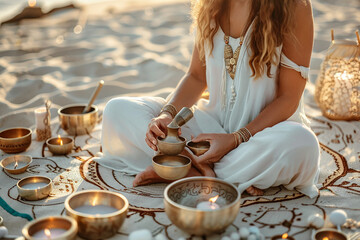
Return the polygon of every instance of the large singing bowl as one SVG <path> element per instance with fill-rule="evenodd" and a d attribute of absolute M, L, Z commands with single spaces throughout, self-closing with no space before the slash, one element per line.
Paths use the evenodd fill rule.
<path fill-rule="evenodd" d="M 240 193 L 234 185 L 216 178 L 204 177 L 189 177 L 174 182 L 167 186 L 164 192 L 164 198 L 165 212 L 172 223 L 182 230 L 190 234 L 199 235 L 210 235 L 224 231 L 235 219 L 239 211 L 240 205 Z M 199 202 L 207 201 L 218 194 L 219 196 L 216 202 L 220 207 L 220 208 L 213 210 L 199 210 L 196 207 Z"/>
<path fill-rule="evenodd" d="M 58 111 L 59 118 L 61 127 L 70 135 L 82 135 L 91 133 L 91 132 L 96 125 L 98 120 L 98 109 L 96 105 L 92 105 L 90 111 L 86 113 L 82 113 L 86 106 L 86 104 L 78 104 L 74 105 L 68 105 L 61 108 Z"/>

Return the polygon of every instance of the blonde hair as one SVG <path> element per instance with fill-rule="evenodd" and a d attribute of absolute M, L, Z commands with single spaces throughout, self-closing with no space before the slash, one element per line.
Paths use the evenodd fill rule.
<path fill-rule="evenodd" d="M 249 16 L 250 19 L 254 19 L 253 28 L 251 34 L 250 46 L 252 54 L 250 57 L 249 64 L 255 79 L 259 77 L 265 73 L 265 69 L 267 69 L 266 73 L 270 78 L 270 66 L 278 61 L 279 56 L 276 53 L 276 47 L 281 45 L 287 35 L 293 36 L 291 30 L 293 27 L 293 17 L 297 1 L 293 0 L 251 0 L 251 10 Z M 193 26 L 197 28 L 196 45 L 198 49 L 201 60 L 203 61 L 205 57 L 205 45 L 210 46 L 210 55 L 214 49 L 213 38 L 220 26 L 219 24 L 221 16 L 225 10 L 225 2 L 230 0 L 192 0 L 192 10 Z M 214 26 L 210 26 L 212 22 L 216 22 Z"/>

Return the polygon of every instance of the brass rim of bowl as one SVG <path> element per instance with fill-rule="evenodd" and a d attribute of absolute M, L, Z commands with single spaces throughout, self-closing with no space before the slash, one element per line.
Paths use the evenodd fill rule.
<path fill-rule="evenodd" d="M 88 214 L 76 211 L 75 210 L 71 208 L 69 203 L 72 197 L 83 194 L 92 193 L 103 192 L 101 193 L 116 195 L 116 196 L 121 198 L 124 202 L 124 207 L 115 212 L 106 214 L 97 215 L 93 218 L 98 219 L 105 218 L 114 217 L 123 213 L 128 210 L 129 206 L 129 203 L 126 197 L 121 194 L 113 192 L 102 190 L 85 190 L 78 192 L 74 193 L 67 197 L 64 203 L 65 209 L 73 214 L 78 216 L 85 217 L 94 216 L 94 214 Z"/>
<path fill-rule="evenodd" d="M 67 231 L 66 232 L 58 237 L 54 237 L 50 239 L 59 239 L 57 238 L 65 239 L 73 235 L 76 235 L 77 233 L 78 224 L 77 223 L 73 218 L 66 216 L 45 216 L 47 217 L 42 217 L 38 219 L 34 220 L 30 222 L 25 225 L 22 231 L 23 234 L 26 239 L 41 239 L 39 238 L 33 237 L 33 236 L 29 234 L 29 230 L 33 225 L 38 224 L 41 222 L 51 219 L 51 220 L 54 219 L 54 220 L 59 219 L 65 221 L 63 220 L 70 222 L 70 228 L 68 229 L 64 229 Z"/>
<path fill-rule="evenodd" d="M 159 154 L 161 155 L 157 155 L 153 157 L 152 162 L 156 165 L 163 167 L 174 168 L 181 168 L 186 167 L 191 164 L 191 159 L 188 157 L 184 155 L 171 155 Z M 164 156 L 173 157 L 182 157 L 186 159 L 187 161 L 188 159 L 188 163 L 184 165 L 180 166 L 169 166 L 160 164 L 154 161 L 154 158 L 158 156 L 160 157 Z"/>
<path fill-rule="evenodd" d="M 181 142 L 173 143 L 169 142 L 165 142 L 164 143 L 172 145 L 179 145 L 180 143 L 183 144 L 187 141 L 186 140 L 184 137 L 179 136 L 179 138 L 183 141 Z M 162 138 L 158 136 L 157 139 L 162 142 L 163 142 L 163 140 L 166 138 Z"/>
<path fill-rule="evenodd" d="M 0 140 L 5 140 L 20 139 L 18 140 L 23 139 L 27 137 L 32 134 L 32 130 L 28 128 L 22 127 L 18 127 L 16 128 L 9 128 L 1 131 L 0 134 Z M 24 129 L 30 131 L 25 135 L 20 137 L 10 138 L 5 138 L 1 137 L 1 134 L 4 132 L 11 130 L 15 130 L 16 129 Z"/>
<path fill-rule="evenodd" d="M 57 138 L 50 138 L 46 140 L 46 144 L 48 145 L 57 146 L 62 146 L 66 144 L 69 144 L 74 142 L 73 138 L 69 137 L 61 137 L 61 138 L 63 141 L 63 145 L 55 144 L 49 142 L 51 141 L 59 139 Z M 70 141 L 65 142 L 64 139 L 68 140 Z"/>
<path fill-rule="evenodd" d="M 179 183 L 186 182 L 188 181 L 191 182 L 194 180 L 208 180 L 220 182 L 230 186 L 234 188 L 237 193 L 237 198 L 232 202 L 231 203 L 214 210 L 211 211 L 211 212 L 223 210 L 231 207 L 236 204 L 239 200 L 240 202 L 240 194 L 238 190 L 234 185 L 223 180 L 217 178 L 207 177 L 187 177 L 189 178 L 184 178 L 176 181 L 170 184 L 165 188 L 164 193 L 164 199 L 170 203 L 171 204 L 179 208 L 181 208 L 192 211 L 198 211 L 202 212 L 204 210 L 201 210 L 194 208 L 182 205 L 175 202 L 169 198 L 168 193 L 169 189 L 173 186 Z"/>
<path fill-rule="evenodd" d="M 8 170 L 12 171 L 21 170 L 28 167 L 32 162 L 32 156 L 28 155 L 12 155 L 14 156 L 10 156 L 5 158 L 0 161 L 0 162 L 1 168 L 2 166 L 5 170 L 9 171 Z M 27 164 L 24 167 L 15 169 L 10 169 L 6 167 L 8 165 L 4 166 L 3 161 L 9 158 L 12 158 L 18 156 L 22 156 L 27 157 L 31 160 L 28 162 L 24 162 Z M 20 161 L 23 162 L 25 161 Z"/>
<path fill-rule="evenodd" d="M 70 104 L 72 105 L 67 105 L 58 109 L 58 115 L 67 116 L 80 116 L 92 113 L 98 112 L 98 107 L 95 105 L 91 105 L 91 108 L 94 108 L 94 110 L 86 113 L 84 114 L 80 113 L 82 114 L 70 114 L 60 112 L 67 108 L 76 107 L 84 107 L 84 108 L 88 105 L 84 104 Z"/>
<path fill-rule="evenodd" d="M 34 178 L 39 178 L 49 180 L 49 183 L 45 186 L 44 186 L 39 189 L 45 188 L 52 184 L 52 179 L 49 178 L 45 176 L 31 176 L 23 178 L 17 182 L 17 187 L 23 190 L 24 191 L 30 191 L 39 190 L 37 189 L 28 189 L 24 188 L 21 186 L 20 185 L 21 182 L 24 182 L 29 179 Z M 44 182 L 43 180 L 42 182 Z"/>

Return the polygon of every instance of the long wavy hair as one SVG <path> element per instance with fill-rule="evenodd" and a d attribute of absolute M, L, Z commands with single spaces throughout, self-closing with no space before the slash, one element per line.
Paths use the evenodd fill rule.
<path fill-rule="evenodd" d="M 279 56 L 276 53 L 276 47 L 281 45 L 287 35 L 293 36 L 292 31 L 294 23 L 293 18 L 294 12 L 298 1 L 294 0 L 251 0 L 251 10 L 249 15 L 249 19 L 254 21 L 251 36 L 250 46 L 252 54 L 249 61 L 249 65 L 252 71 L 252 75 L 255 79 L 264 74 L 265 70 L 268 77 L 270 77 L 270 66 L 278 61 Z M 213 38 L 220 26 L 220 17 L 224 14 L 227 0 L 192 0 L 192 9 L 193 27 L 197 28 L 196 41 L 196 45 L 198 49 L 201 60 L 204 61 L 205 55 L 205 45 L 210 46 L 210 55 L 214 49 Z"/>

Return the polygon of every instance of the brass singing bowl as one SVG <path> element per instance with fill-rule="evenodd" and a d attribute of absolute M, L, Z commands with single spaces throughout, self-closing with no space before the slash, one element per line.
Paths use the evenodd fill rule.
<path fill-rule="evenodd" d="M 182 230 L 190 234 L 199 235 L 209 235 L 222 232 L 234 221 L 238 213 L 240 206 L 240 193 L 234 185 L 216 178 L 204 177 L 189 177 L 174 182 L 167 186 L 164 192 L 164 198 L 165 212 L 172 223 Z M 221 207 L 217 209 L 209 211 L 200 210 L 196 209 L 197 204 L 203 201 L 207 201 L 216 195 L 220 195 L 216 202 Z"/>
<path fill-rule="evenodd" d="M 72 138 L 66 137 L 62 137 L 61 140 L 63 141 L 63 145 L 59 145 L 58 141 L 60 140 L 57 138 L 51 138 L 46 141 L 47 146 L 50 152 L 51 152 L 55 155 L 63 155 L 67 154 L 71 152 L 74 146 L 74 142 Z"/>
<path fill-rule="evenodd" d="M 32 132 L 31 129 L 27 128 L 10 128 L 4 130 L 0 132 L 0 149 L 6 153 L 18 153 L 23 152 L 30 146 L 31 142 L 31 136 Z"/>
<path fill-rule="evenodd" d="M 78 104 L 72 105 L 65 106 L 59 109 L 58 112 L 60 122 L 60 126 L 70 135 L 80 135 L 89 134 L 93 130 L 97 123 L 98 119 L 98 110 L 97 106 L 93 105 L 88 113 L 82 113 L 86 106 L 86 104 Z"/>
<path fill-rule="evenodd" d="M 318 229 L 320 230 L 316 231 L 312 238 L 314 240 L 322 240 L 326 238 L 329 239 L 343 240 L 347 240 L 348 239 L 346 235 L 343 233 L 332 228 L 324 228 L 322 229 Z"/>
<path fill-rule="evenodd" d="M 126 218 L 129 205 L 128 200 L 121 194 L 113 192 L 101 190 L 87 190 L 78 192 L 72 194 L 66 198 L 65 203 L 66 214 L 76 220 L 78 224 L 78 235 L 86 239 L 102 239 L 111 237 L 116 234 Z M 99 205 L 98 204 L 110 206 L 119 210 L 112 213 L 98 215 L 82 213 L 75 210 L 78 207 L 86 205 L 94 205 L 92 204 Z"/>
<path fill-rule="evenodd" d="M 169 155 L 177 155 L 181 153 L 184 149 L 186 144 L 186 139 L 180 136 L 179 137 L 181 141 L 177 142 L 168 142 L 164 141 L 164 138 L 159 137 L 157 138 L 158 142 L 157 144 L 158 150 L 162 153 L 160 154 Z"/>
<path fill-rule="evenodd" d="M 152 162 L 153 167 L 156 173 L 161 177 L 168 180 L 176 180 L 185 177 L 188 173 L 191 168 L 191 160 L 187 156 L 179 155 L 174 156 L 170 155 L 157 155 L 153 157 Z"/>
<path fill-rule="evenodd" d="M 72 240 L 76 238 L 78 228 L 75 220 L 69 217 L 65 216 L 46 216 L 48 217 L 43 217 L 32 221 L 25 225 L 22 231 L 23 236 L 28 240 L 38 240 L 38 237 L 33 237 L 33 235 L 40 231 L 44 231 L 45 229 L 49 229 L 51 234 L 51 229 L 63 229 L 67 231 L 59 236 L 51 236 L 50 240 Z"/>
<path fill-rule="evenodd" d="M 197 156 L 199 156 L 203 154 L 208 151 L 210 147 L 210 143 L 208 141 L 194 142 L 190 141 L 185 145 Z"/>
<path fill-rule="evenodd" d="M 18 192 L 21 197 L 22 198 L 26 200 L 34 201 L 42 199 L 48 197 L 52 189 L 52 181 L 50 178 L 43 176 L 29 176 L 31 177 L 26 177 L 18 181 L 17 186 Z M 33 183 L 44 183 L 48 184 L 43 187 L 36 189 L 27 189 L 23 187 L 28 184 L 32 184 Z"/>
<path fill-rule="evenodd" d="M 13 174 L 19 174 L 24 173 L 32 161 L 32 157 L 28 155 L 15 155 L 4 158 L 0 163 L 0 164 L 8 173 Z M 19 167 L 15 169 L 14 166 L 17 161 L 20 166 L 21 167 Z"/>

